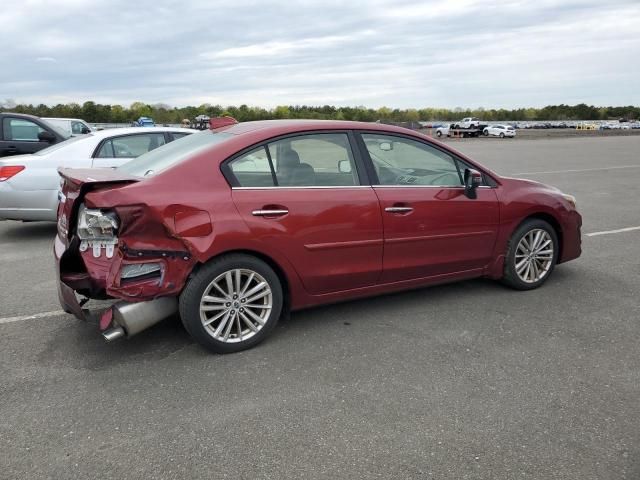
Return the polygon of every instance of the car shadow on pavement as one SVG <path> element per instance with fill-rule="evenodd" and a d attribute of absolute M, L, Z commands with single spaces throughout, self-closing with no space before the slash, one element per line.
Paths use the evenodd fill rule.
<path fill-rule="evenodd" d="M 443 303 L 459 302 L 466 297 L 472 302 L 473 294 L 482 294 L 506 289 L 498 282 L 487 279 L 474 279 L 465 281 L 418 288 L 411 290 L 379 295 L 356 300 L 351 300 L 330 305 L 325 305 L 294 312 L 287 318 L 282 321 L 281 328 L 302 326 L 308 322 L 314 322 L 320 319 L 324 322 L 335 323 L 342 323 L 346 320 L 365 321 L 368 317 L 393 316 L 400 316 L 411 310 L 436 308 Z"/>
<path fill-rule="evenodd" d="M 39 362 L 48 365 L 53 365 L 98 371 L 122 365 L 147 361 L 157 361 L 170 356 L 194 344 L 177 316 L 169 318 L 155 325 L 131 339 L 122 339 L 109 343 L 104 340 L 98 329 L 97 321 L 93 320 L 84 321 L 78 320 L 69 315 L 69 319 L 67 325 L 53 332 L 47 341 L 47 345 L 38 356 Z"/>
<path fill-rule="evenodd" d="M 55 235 L 57 230 L 56 223 L 52 222 L 30 222 L 4 221 L 0 223 L 0 238 L 5 239 L 22 241 L 32 239 L 46 239 L 53 238 Z"/>

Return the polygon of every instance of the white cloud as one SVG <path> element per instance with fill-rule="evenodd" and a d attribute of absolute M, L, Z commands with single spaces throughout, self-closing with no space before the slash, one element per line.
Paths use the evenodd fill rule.
<path fill-rule="evenodd" d="M 35 103 L 90 100 L 126 104 L 136 100 L 177 105 L 211 103 L 273 106 L 279 104 L 324 104 L 404 107 L 444 107 L 467 106 L 501 107 L 538 106 L 553 103 L 640 104 L 636 81 L 640 76 L 640 37 L 636 34 L 640 19 L 640 4 L 635 0 L 569 0 L 565 1 L 473 0 L 441 1 L 379 0 L 344 2 L 336 0 L 292 2 L 274 0 L 216 3 L 208 1 L 179 3 L 166 0 L 29 1 L 0 12 L 0 44 L 12 47 L 0 49 L 0 65 L 12 65 L 0 75 L 0 97 Z"/>

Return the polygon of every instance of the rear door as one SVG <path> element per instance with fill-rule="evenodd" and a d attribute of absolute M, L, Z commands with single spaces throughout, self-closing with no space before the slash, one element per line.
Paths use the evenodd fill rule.
<path fill-rule="evenodd" d="M 488 186 L 477 188 L 477 198 L 471 199 L 466 196 L 463 185 L 464 168 L 468 167 L 463 161 L 428 143 L 407 137 L 376 133 L 363 133 L 361 146 L 367 153 L 377 180 L 374 189 L 380 201 L 384 227 L 384 251 L 382 283 L 453 274 L 476 273 L 485 267 L 490 261 L 497 234 L 499 219 L 499 206 L 494 189 Z"/>
<path fill-rule="evenodd" d="M 167 142 L 163 132 L 149 132 L 147 133 L 138 133 L 127 135 L 123 135 L 103 140 L 94 151 L 92 167 L 116 167 L 122 165 L 128 161 L 163 145 Z"/>
<path fill-rule="evenodd" d="M 232 197 L 237 208 L 255 238 L 264 244 L 265 250 L 278 252 L 287 257 L 295 267 L 307 291 L 315 295 L 375 285 L 380 275 L 382 267 L 382 221 L 378 199 L 371 186 L 367 186 L 359 159 L 354 154 L 350 133 L 344 132 L 326 132 L 305 134 L 280 138 L 243 153 L 225 164 L 223 170 L 233 186 Z"/>
<path fill-rule="evenodd" d="M 33 153 L 49 146 L 51 144 L 38 140 L 38 134 L 46 130 L 33 121 L 26 119 L 8 115 L 3 117 L 2 122 L 2 139 L 0 142 L 0 156 Z"/>

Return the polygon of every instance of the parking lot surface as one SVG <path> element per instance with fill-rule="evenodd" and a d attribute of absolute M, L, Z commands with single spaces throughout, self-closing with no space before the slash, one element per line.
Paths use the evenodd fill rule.
<path fill-rule="evenodd" d="M 177 319 L 166 321 L 130 340 L 106 345 L 95 328 L 58 311 L 51 251 L 55 225 L 0 221 L 0 478 L 132 478 L 283 479 L 287 478 L 500 479 L 639 479 L 640 467 L 640 228 L 640 170 L 640 136 L 600 138 L 570 138 L 532 141 L 489 139 L 450 140 L 450 144 L 501 174 L 519 176 L 551 184 L 576 197 L 584 222 L 583 237 L 583 257 L 559 266 L 542 289 L 518 293 L 489 280 L 470 281 L 293 313 L 268 340 L 252 350 L 227 356 L 210 355 L 191 341 Z"/>

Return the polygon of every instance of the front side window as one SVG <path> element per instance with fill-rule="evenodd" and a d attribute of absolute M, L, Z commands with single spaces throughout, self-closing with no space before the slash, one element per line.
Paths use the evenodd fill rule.
<path fill-rule="evenodd" d="M 416 140 L 388 135 L 373 134 L 361 134 L 370 156 L 379 181 L 379 185 L 438 186 L 445 186 L 458 187 L 463 185 L 463 174 L 465 166 L 448 154 L 434 147 Z"/>
<path fill-rule="evenodd" d="M 322 186 L 329 187 L 358 185 L 358 178 L 353 155 L 347 134 L 343 133 L 320 133 L 293 136 L 274 141 L 257 148 L 246 154 L 231 161 L 228 166 L 240 187 L 263 187 L 267 186 L 292 187 L 305 187 Z"/>
<path fill-rule="evenodd" d="M 45 130 L 35 123 L 29 120 L 14 118 L 5 118 L 3 121 L 3 135 L 5 140 L 20 141 L 30 141 L 39 142 L 38 135 Z"/>

